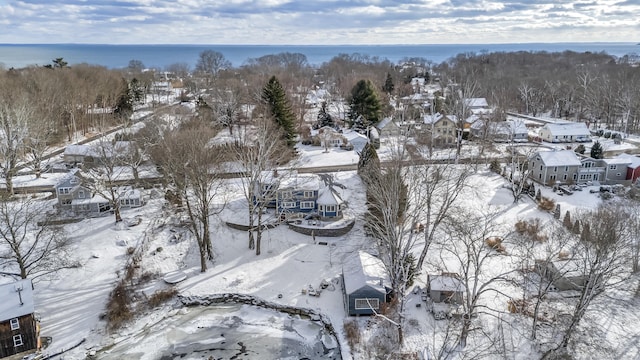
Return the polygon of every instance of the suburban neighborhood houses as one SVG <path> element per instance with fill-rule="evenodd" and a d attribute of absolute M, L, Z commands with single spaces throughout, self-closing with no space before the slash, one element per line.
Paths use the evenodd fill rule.
<path fill-rule="evenodd" d="M 211 50 L 193 71 L 157 71 L 136 67 L 95 73 L 114 80 L 91 96 L 69 95 L 68 102 L 48 105 L 65 115 L 50 125 L 58 130 L 42 153 L 36 152 L 37 126 L 25 127 L 14 151 L 0 138 L 3 181 L 0 208 L 0 295 L 4 300 L 0 357 L 115 359 L 213 358 L 404 359 L 486 358 L 541 359 L 639 358 L 640 350 L 639 312 L 640 254 L 639 230 L 640 129 L 625 111 L 606 114 L 593 101 L 563 98 L 544 81 L 547 98 L 531 90 L 530 77 L 493 84 L 478 71 L 468 73 L 457 66 L 482 69 L 500 59 L 500 69 L 528 60 L 506 54 L 466 54 L 444 67 L 414 60 L 395 65 L 343 55 L 328 65 L 312 68 L 297 54 L 281 54 L 234 68 Z M 53 77 L 60 82 L 84 67 L 57 67 L 13 70 L 29 81 L 23 85 L 14 74 L 3 74 L 24 97 L 36 101 L 29 84 Z M 616 64 L 602 54 L 582 54 L 574 63 Z M 3 101 L 11 93 L 0 93 L 0 104 L 10 109 L 13 103 Z M 577 55 L 528 54 L 566 59 Z M 540 67 L 535 77 L 552 76 Z M 45 120 L 47 111 L 29 120 Z M 617 63 L 631 73 L 637 68 Z"/>

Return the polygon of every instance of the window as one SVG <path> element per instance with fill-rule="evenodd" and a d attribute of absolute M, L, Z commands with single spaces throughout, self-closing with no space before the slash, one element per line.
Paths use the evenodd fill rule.
<path fill-rule="evenodd" d="M 300 208 L 303 209 L 313 209 L 315 204 L 314 203 L 313 201 L 302 201 L 300 204 Z"/>
<path fill-rule="evenodd" d="M 285 208 L 295 208 L 296 206 L 296 202 L 294 201 L 286 201 L 282 202 L 282 207 Z"/>
<path fill-rule="evenodd" d="M 23 345 L 23 341 L 21 335 L 16 335 L 14 336 L 13 337 L 14 347 L 18 347 Z"/>
<path fill-rule="evenodd" d="M 372 309 L 376 310 L 379 309 L 379 299 L 377 298 L 356 298 L 355 301 L 355 308 L 356 310 L 363 309 Z"/>
<path fill-rule="evenodd" d="M 60 204 L 63 205 L 71 205 L 72 203 L 72 199 L 61 199 Z"/>
<path fill-rule="evenodd" d="M 58 191 L 59 194 L 69 194 L 69 190 L 71 189 L 68 188 L 59 188 Z"/>
<path fill-rule="evenodd" d="M 314 192 L 312 191 L 304 191 L 303 196 L 305 198 L 313 198 L 314 196 Z"/>
<path fill-rule="evenodd" d="M 557 166 L 555 167 L 554 167 L 553 171 L 556 172 L 557 172 L 558 168 Z"/>
<path fill-rule="evenodd" d="M 282 191 L 281 193 L 281 197 L 284 198 L 291 198 L 292 196 L 292 192 L 290 191 Z"/>
<path fill-rule="evenodd" d="M 543 166 L 541 164 L 540 168 L 541 172 L 543 170 Z"/>
<path fill-rule="evenodd" d="M 616 170 L 617 166 L 618 165 L 612 164 L 614 165 L 610 165 L 609 168 L 611 170 Z"/>
<path fill-rule="evenodd" d="M 326 208 L 326 212 L 335 212 L 336 210 L 336 206 L 334 205 L 327 205 Z"/>
<path fill-rule="evenodd" d="M 84 190 L 79 190 L 78 193 L 78 198 L 82 199 L 86 197 L 85 196 Z"/>
<path fill-rule="evenodd" d="M 619 176 L 617 177 L 621 176 L 621 173 L 617 173 L 616 176 Z"/>
<path fill-rule="evenodd" d="M 11 330 L 16 330 L 20 328 L 19 320 L 16 318 L 14 318 L 10 320 L 10 324 Z"/>
<path fill-rule="evenodd" d="M 567 180 L 567 174 L 564 174 L 563 179 L 563 180 Z"/>
<path fill-rule="evenodd" d="M 565 166 L 565 171 L 566 173 L 569 169 L 569 167 L 567 166 Z"/>

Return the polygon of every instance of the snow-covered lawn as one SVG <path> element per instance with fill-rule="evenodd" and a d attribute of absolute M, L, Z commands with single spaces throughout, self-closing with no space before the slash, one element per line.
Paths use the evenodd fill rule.
<path fill-rule="evenodd" d="M 364 234 L 360 217 L 351 233 L 337 238 L 310 238 L 281 226 L 265 231 L 262 242 L 262 254 L 258 256 L 248 249 L 247 233 L 224 226 L 224 219 L 244 216 L 242 206 L 230 206 L 213 221 L 211 230 L 216 257 L 205 274 L 200 272 L 198 251 L 185 228 L 180 226 L 180 215 L 164 208 L 162 196 L 147 197 L 147 204 L 139 209 L 123 210 L 123 218 L 142 217 L 142 222 L 135 227 L 116 226 L 112 216 L 85 220 L 64 227 L 74 241 L 74 255 L 81 265 L 77 268 L 60 271 L 53 279 L 44 279 L 35 283 L 36 308 L 41 317 L 42 335 L 52 337 L 52 342 L 46 352 L 53 353 L 70 348 L 85 339 L 84 344 L 64 354 L 67 359 L 83 359 L 89 350 L 107 349 L 113 343 L 116 347 L 101 353 L 109 358 L 142 358 L 142 353 L 159 354 L 177 343 L 175 339 L 197 332 L 201 321 L 214 328 L 219 321 L 222 328 L 232 316 L 241 316 L 247 326 L 238 331 L 268 333 L 273 337 L 292 336 L 284 322 L 293 321 L 299 335 L 296 340 L 314 347 L 318 340 L 314 331 L 306 332 L 299 330 L 311 325 L 246 307 L 235 308 L 233 315 L 222 316 L 214 311 L 210 314 L 201 308 L 175 309 L 175 301 L 153 311 L 142 311 L 135 321 L 114 333 L 107 332 L 101 319 L 109 294 L 123 274 L 130 247 L 143 246 L 144 254 L 138 272 L 148 275 L 149 281 L 138 286 L 147 297 L 156 291 L 171 288 L 161 280 L 163 275 L 181 269 L 187 276 L 186 280 L 174 286 L 183 296 L 200 296 L 224 293 L 238 293 L 252 295 L 271 302 L 317 310 L 329 317 L 337 331 L 344 359 L 352 358 L 342 326 L 346 318 L 341 285 L 339 281 L 342 264 L 349 255 L 360 249 L 371 249 L 375 246 Z M 497 222 L 511 224 L 518 220 L 540 217 L 550 221 L 552 214 L 539 210 L 529 197 L 515 205 L 502 178 L 487 171 L 485 164 L 469 179 L 473 186 L 463 200 L 471 206 L 484 207 L 500 213 Z M 605 334 L 611 346 L 625 346 L 629 349 L 630 359 L 639 356 L 637 346 L 630 342 L 637 337 L 640 313 L 629 308 L 611 307 L 599 302 L 597 313 L 590 315 L 589 323 L 601 323 L 610 331 Z M 409 294 L 407 303 L 406 351 L 420 351 L 434 342 L 434 335 L 443 332 L 444 322 L 435 320 L 424 308 L 419 295 Z M 324 149 L 300 146 L 300 163 L 303 167 L 357 164 L 358 153 L 333 148 L 327 153 Z M 346 186 L 342 194 L 353 216 L 361 216 L 365 210 L 365 196 L 361 182 L 354 170 L 333 173 L 336 181 Z M 583 208 L 592 208 L 602 201 L 587 188 L 572 195 L 560 196 L 548 188 L 541 187 L 543 196 L 551 198 L 561 205 L 562 212 Z M 29 175 L 16 177 L 16 184 L 44 184 L 55 182 L 58 174 L 44 174 L 40 181 Z M 312 286 L 317 289 L 323 279 L 335 284 L 334 289 L 324 290 L 319 297 L 303 294 L 302 290 Z M 531 358 L 530 344 L 513 334 L 512 339 L 522 347 L 519 359 Z M 503 296 L 485 299 L 487 305 L 506 311 L 506 300 Z M 420 287 L 425 288 L 427 274 L 441 270 L 429 263 L 416 282 Z M 214 332 L 208 340 L 203 334 L 196 335 L 203 344 L 222 343 L 222 337 Z M 365 336 L 375 336 L 366 324 L 375 324 L 378 320 L 371 318 L 359 319 Z M 392 149 L 383 142 L 380 159 L 388 158 Z M 242 196 L 233 191 L 228 197 L 236 205 L 242 201 Z M 229 189 L 238 189 L 237 180 L 229 180 Z M 618 298 L 631 300 L 629 293 L 620 293 Z M 492 269 L 497 272 L 504 264 L 498 261 Z M 505 292 L 515 293 L 518 289 L 504 288 Z M 486 326 L 496 326 L 489 320 L 483 320 Z M 270 359 L 268 349 L 260 355 Z M 513 324 L 525 321 L 514 317 Z"/>

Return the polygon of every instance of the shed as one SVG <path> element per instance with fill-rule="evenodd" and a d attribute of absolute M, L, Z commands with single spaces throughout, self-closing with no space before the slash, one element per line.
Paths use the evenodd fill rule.
<path fill-rule="evenodd" d="M 345 307 L 347 314 L 351 316 L 358 315 L 371 315 L 380 310 L 380 305 L 389 301 L 388 296 L 390 289 L 387 285 L 389 282 L 384 265 L 380 259 L 363 251 L 360 251 L 346 261 L 343 266 L 342 272 Z"/>
<path fill-rule="evenodd" d="M 40 346 L 39 333 L 40 327 L 35 315 L 35 311 L 33 295 L 33 287 L 30 279 L 23 279 L 13 283 L 5 284 L 0 286 L 0 357 L 5 357 L 32 350 L 37 350 Z"/>
<path fill-rule="evenodd" d="M 440 275 L 428 275 L 427 291 L 430 298 L 436 303 L 458 304 L 459 305 L 463 303 L 465 289 L 464 285 L 457 275 L 458 274 L 444 273 Z"/>

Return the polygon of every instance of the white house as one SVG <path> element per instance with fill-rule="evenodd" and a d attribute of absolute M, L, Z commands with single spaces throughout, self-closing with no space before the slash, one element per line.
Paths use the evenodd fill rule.
<path fill-rule="evenodd" d="M 573 122 L 568 122 L 566 123 L 550 123 L 543 126 L 539 131 L 539 135 L 542 140 L 547 142 L 556 143 L 581 142 L 591 142 L 591 134 L 585 123 Z"/>

